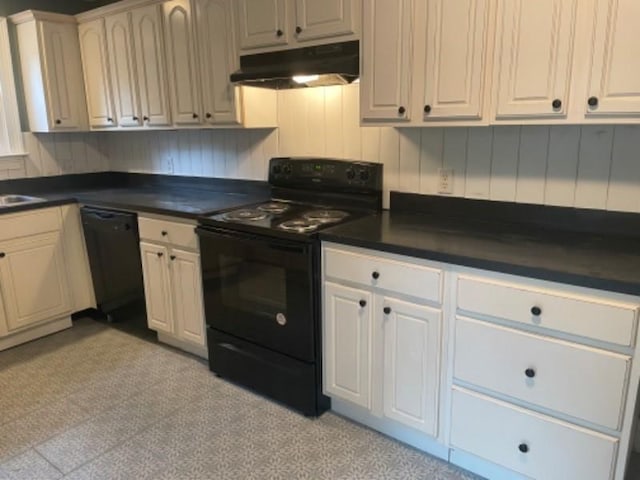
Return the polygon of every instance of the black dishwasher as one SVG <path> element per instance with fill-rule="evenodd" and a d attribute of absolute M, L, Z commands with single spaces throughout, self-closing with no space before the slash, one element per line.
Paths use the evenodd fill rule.
<path fill-rule="evenodd" d="M 81 212 L 82 220 L 98 308 L 110 320 L 122 320 L 128 310 L 133 309 L 139 313 L 140 308 L 144 308 L 144 287 L 140 254 L 137 215 L 133 213 L 99 209 L 90 207 L 82 207 Z"/>

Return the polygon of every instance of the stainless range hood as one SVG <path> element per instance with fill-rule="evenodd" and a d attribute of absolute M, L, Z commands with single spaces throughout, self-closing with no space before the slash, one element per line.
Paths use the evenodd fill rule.
<path fill-rule="evenodd" d="M 345 84 L 351 83 L 359 77 L 359 41 L 353 41 L 258 54 L 240 56 L 240 69 L 229 76 L 231 82 L 237 85 L 247 85 L 267 88 L 278 89 Z"/>

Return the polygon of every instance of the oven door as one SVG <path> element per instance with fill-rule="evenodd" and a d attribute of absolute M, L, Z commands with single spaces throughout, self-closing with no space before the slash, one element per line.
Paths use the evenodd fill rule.
<path fill-rule="evenodd" d="M 310 362 L 314 361 L 314 314 L 313 245 L 306 242 L 295 242 L 243 233 L 210 228 L 196 228 L 200 239 L 205 315 L 208 326 L 298 359 Z"/>

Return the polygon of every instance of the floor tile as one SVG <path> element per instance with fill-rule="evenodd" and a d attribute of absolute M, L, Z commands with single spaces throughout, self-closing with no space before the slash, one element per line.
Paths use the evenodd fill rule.
<path fill-rule="evenodd" d="M 33 450 L 29 450 L 13 458 L 0 465 L 0 480 L 56 480 L 64 476 L 58 470 L 45 459 Z"/>

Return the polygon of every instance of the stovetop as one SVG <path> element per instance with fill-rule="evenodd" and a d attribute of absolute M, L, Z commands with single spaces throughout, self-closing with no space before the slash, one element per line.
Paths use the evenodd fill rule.
<path fill-rule="evenodd" d="M 205 217 L 200 218 L 201 224 L 263 234 L 280 234 L 310 236 L 323 229 L 362 217 L 370 212 L 332 205 L 303 203 L 284 200 L 273 199 L 268 202 L 251 205 Z"/>

